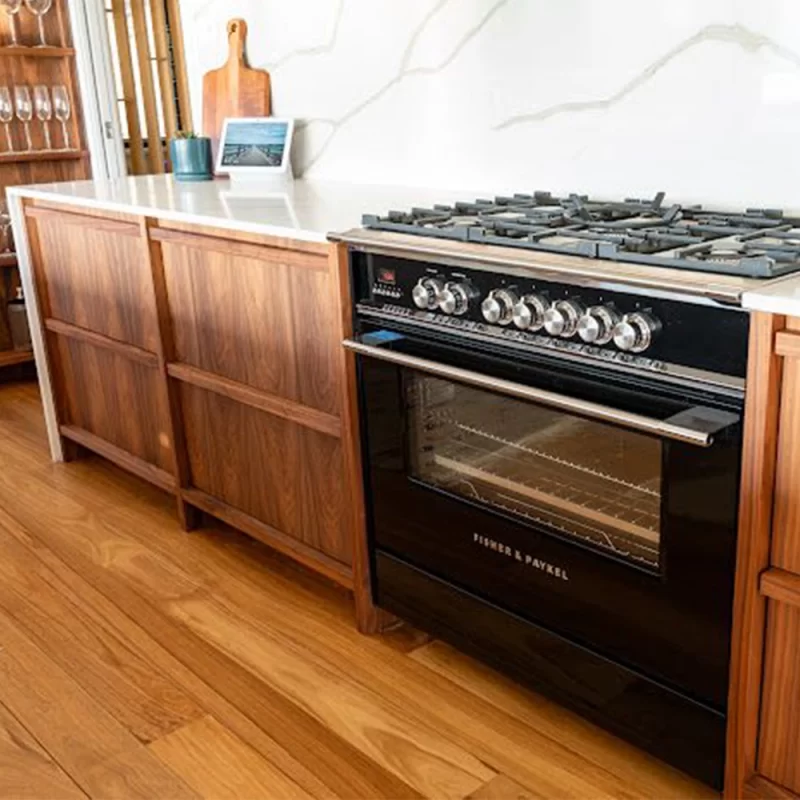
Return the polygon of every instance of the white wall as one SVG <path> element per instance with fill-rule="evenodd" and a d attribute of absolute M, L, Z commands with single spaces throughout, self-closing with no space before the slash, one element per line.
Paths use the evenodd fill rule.
<path fill-rule="evenodd" d="M 298 118 L 297 168 L 310 177 L 472 189 L 495 193 L 543 188 L 608 196 L 644 196 L 663 188 L 671 199 L 730 206 L 756 204 L 800 208 L 800 7 L 798 0 L 462 0 L 181 0 L 195 117 L 199 126 L 202 73 L 224 62 L 226 51 L 225 21 L 237 15 L 248 20 L 250 64 L 272 71 L 274 113 Z"/>

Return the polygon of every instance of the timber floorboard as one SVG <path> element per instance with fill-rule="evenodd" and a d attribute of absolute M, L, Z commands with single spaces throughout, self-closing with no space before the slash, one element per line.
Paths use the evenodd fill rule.
<path fill-rule="evenodd" d="M 50 464 L 37 386 L 23 383 L 0 386 L 0 798 L 235 798 L 475 798 L 521 800 L 529 798 L 714 798 L 711 790 L 437 641 L 404 626 L 380 638 L 357 634 L 348 593 L 244 536 L 206 518 L 200 531 L 184 534 L 175 516 L 173 498 L 93 455 L 68 464 Z"/>

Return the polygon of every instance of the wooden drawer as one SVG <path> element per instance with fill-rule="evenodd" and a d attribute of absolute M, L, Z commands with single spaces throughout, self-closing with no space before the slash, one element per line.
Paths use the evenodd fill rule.
<path fill-rule="evenodd" d="M 175 360 L 332 415 L 340 413 L 340 327 L 337 320 L 339 295 L 326 255 L 278 248 L 172 231 L 159 231 L 175 345 Z"/>
<path fill-rule="evenodd" d="M 762 593 L 768 596 L 767 624 L 758 757 L 758 772 L 778 785 L 800 794 L 800 577 L 777 570 L 770 570 L 762 578 Z"/>
<path fill-rule="evenodd" d="M 777 333 L 776 350 L 783 359 L 783 375 L 780 414 L 778 429 L 778 449 L 774 504 L 774 518 L 771 562 L 776 567 L 800 574 L 800 320 L 790 318 L 787 322 L 788 330 Z"/>
<path fill-rule="evenodd" d="M 158 333 L 152 279 L 144 241 L 138 223 L 28 206 L 26 210 L 43 317 L 56 319 L 153 352 L 158 349 Z"/>
<path fill-rule="evenodd" d="M 187 383 L 180 383 L 180 393 L 189 462 L 191 486 L 292 538 L 344 564 L 352 562 L 352 543 L 348 526 L 347 487 L 340 439 L 282 417 Z"/>
<path fill-rule="evenodd" d="M 161 470 L 172 473 L 173 466 L 165 388 L 157 367 L 137 362 L 106 348 L 50 332 L 49 338 L 58 398 L 62 425 L 84 431 Z"/>

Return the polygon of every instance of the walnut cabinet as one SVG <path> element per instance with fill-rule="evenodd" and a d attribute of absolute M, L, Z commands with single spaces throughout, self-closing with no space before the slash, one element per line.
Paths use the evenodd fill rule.
<path fill-rule="evenodd" d="M 26 225 L 60 433 L 67 457 L 74 457 L 84 446 L 175 495 L 179 517 L 187 530 L 195 526 L 198 510 L 216 516 L 354 591 L 359 628 L 368 632 L 378 625 L 369 597 L 354 398 L 350 396 L 346 370 L 353 368 L 340 346 L 348 324 L 344 255 L 338 246 L 258 236 L 25 200 Z"/>
<path fill-rule="evenodd" d="M 756 313 L 752 320 L 745 433 L 741 514 L 735 602 L 725 796 L 729 798 L 800 798 L 800 319 Z"/>

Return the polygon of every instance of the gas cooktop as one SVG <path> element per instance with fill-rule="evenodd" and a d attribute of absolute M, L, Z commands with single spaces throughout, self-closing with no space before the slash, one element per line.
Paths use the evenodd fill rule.
<path fill-rule="evenodd" d="M 386 216 L 364 215 L 362 222 L 366 228 L 463 241 L 507 246 L 608 260 L 762 279 L 774 278 L 800 270 L 800 218 L 785 217 L 782 211 L 773 209 L 749 209 L 742 213 L 705 210 L 700 206 L 664 205 L 664 192 L 649 200 L 630 199 L 623 202 L 609 202 L 593 200 L 584 195 L 555 196 L 548 192 L 516 195 L 400 211 L 390 211 Z"/>

